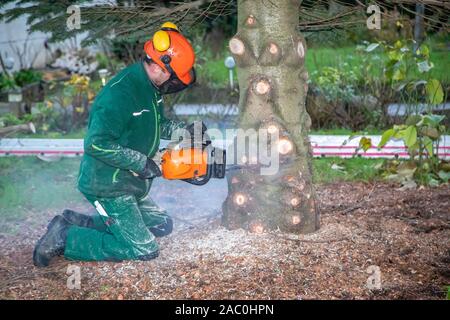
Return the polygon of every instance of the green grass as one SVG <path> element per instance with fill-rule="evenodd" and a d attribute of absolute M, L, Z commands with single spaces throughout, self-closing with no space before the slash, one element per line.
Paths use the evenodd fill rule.
<path fill-rule="evenodd" d="M 317 158 L 313 160 L 314 172 L 314 183 L 329 183 L 343 181 L 371 181 L 377 178 L 378 172 L 377 166 L 381 164 L 384 160 L 382 159 L 373 159 L 357 158 L 359 157 L 345 159 L 331 157 L 329 158 Z M 341 168 L 338 170 L 332 168 L 333 164 Z"/>
<path fill-rule="evenodd" d="M 346 62 L 352 61 L 352 60 L 356 63 L 360 63 L 361 59 L 353 60 L 355 56 L 355 47 L 341 47 L 337 48 L 321 47 L 318 48 L 311 48 L 307 51 L 306 58 L 306 67 L 309 73 L 312 73 L 316 71 L 320 71 L 324 67 L 328 66 L 333 67 L 337 67 L 342 66 Z"/>
<path fill-rule="evenodd" d="M 351 131 L 353 130 L 342 128 L 335 128 L 331 129 L 327 129 L 311 130 L 310 133 L 312 135 L 350 135 L 355 132 Z M 376 129 L 373 129 L 369 130 L 364 130 L 363 133 L 365 135 L 381 135 L 383 132 L 383 130 Z"/>
<path fill-rule="evenodd" d="M 197 68 L 202 84 L 207 86 L 211 88 L 225 88 L 229 86 L 229 70 L 225 66 L 223 57 L 216 59 L 209 59 L 202 65 Z M 237 75 L 236 70 L 233 70 L 233 76 L 235 86 L 237 83 Z"/>

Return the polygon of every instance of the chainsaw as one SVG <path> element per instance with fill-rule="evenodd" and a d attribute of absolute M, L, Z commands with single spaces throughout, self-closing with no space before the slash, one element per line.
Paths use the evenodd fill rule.
<path fill-rule="evenodd" d="M 200 144 L 195 144 L 191 142 L 187 143 L 182 140 L 175 142 L 171 142 L 167 147 L 160 150 L 161 156 L 161 165 L 162 177 L 169 180 L 181 180 L 194 185 L 204 185 L 212 178 L 224 178 L 226 170 L 226 154 L 225 150 L 219 148 L 213 147 L 210 140 L 208 138 Z"/>

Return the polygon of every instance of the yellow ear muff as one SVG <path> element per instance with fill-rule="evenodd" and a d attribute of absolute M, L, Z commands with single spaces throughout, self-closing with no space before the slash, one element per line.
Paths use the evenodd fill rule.
<path fill-rule="evenodd" d="M 156 32 L 153 37 L 153 45 L 155 49 L 161 52 L 166 51 L 170 46 L 170 39 L 169 35 L 166 31 L 160 30 Z"/>
<path fill-rule="evenodd" d="M 173 29 L 179 31 L 177 26 L 173 23 L 171 22 L 166 22 L 161 26 L 161 30 L 162 28 Z"/>

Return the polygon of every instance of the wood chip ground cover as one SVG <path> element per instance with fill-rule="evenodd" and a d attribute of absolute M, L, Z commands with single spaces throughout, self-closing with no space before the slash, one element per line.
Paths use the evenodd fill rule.
<path fill-rule="evenodd" d="M 399 191 L 398 186 L 381 183 L 374 184 L 358 183 L 338 183 L 317 186 L 321 207 L 321 229 L 314 234 L 298 236 L 275 232 L 258 235 L 242 230 L 227 230 L 220 227 L 220 211 L 196 212 L 193 204 L 191 214 L 174 214 L 176 228 L 172 235 L 159 240 L 161 249 L 160 258 L 149 262 L 76 262 L 58 258 L 47 269 L 33 268 L 31 257 L 34 244 L 45 229 L 47 223 L 55 213 L 50 210 L 45 215 L 45 221 L 30 214 L 16 226 L 19 232 L 12 234 L 0 234 L 0 298 L 7 299 L 273 299 L 444 299 L 450 280 L 450 188 L 447 184 L 437 188 Z M 81 289 L 67 289 L 68 265 L 81 267 Z M 368 266 L 379 266 L 381 274 L 381 290 L 367 288 Z M 92 211 L 85 203 L 74 209 Z"/>

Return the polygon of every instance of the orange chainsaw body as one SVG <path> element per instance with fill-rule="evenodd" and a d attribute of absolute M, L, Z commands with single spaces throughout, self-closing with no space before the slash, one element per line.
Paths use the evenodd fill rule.
<path fill-rule="evenodd" d="M 177 150 L 173 150 L 169 149 L 164 152 L 161 158 L 162 176 L 166 179 L 173 180 L 194 179 L 205 176 L 207 175 L 208 165 L 208 154 L 207 150 L 200 148 L 182 148 Z"/>

